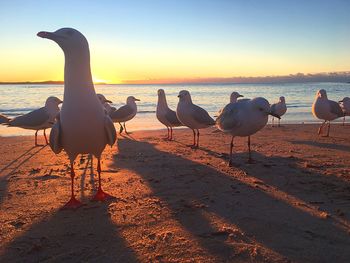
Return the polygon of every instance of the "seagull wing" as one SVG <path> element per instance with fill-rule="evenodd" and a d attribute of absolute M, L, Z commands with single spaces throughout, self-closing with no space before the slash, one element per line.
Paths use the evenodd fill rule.
<path fill-rule="evenodd" d="M 106 115 L 105 118 L 104 127 L 107 138 L 107 142 L 111 147 L 115 142 L 117 137 L 115 128 L 113 123 L 110 117 Z"/>
<path fill-rule="evenodd" d="M 200 107 L 194 104 L 193 105 L 193 117 L 198 123 L 210 125 L 215 125 L 215 123 L 214 119 L 210 117 L 207 111 Z"/>
<path fill-rule="evenodd" d="M 0 114 L 0 124 L 7 123 L 8 123 L 10 119 L 5 116 Z"/>
<path fill-rule="evenodd" d="M 110 115 L 111 119 L 115 122 L 119 122 L 119 120 L 121 120 L 125 118 L 131 114 L 132 114 L 132 110 L 133 111 L 131 107 L 127 105 L 124 105 L 115 111 L 111 112 Z"/>
<path fill-rule="evenodd" d="M 276 113 L 275 112 L 277 109 L 277 104 L 275 103 L 273 104 L 272 104 L 270 108 L 272 113 Z"/>
<path fill-rule="evenodd" d="M 60 120 L 58 119 L 55 123 L 51 129 L 49 140 L 50 146 L 52 150 L 55 154 L 57 154 L 61 152 L 63 148 L 61 141 L 61 129 Z"/>
<path fill-rule="evenodd" d="M 241 126 L 240 112 L 240 108 L 244 105 L 239 103 L 235 102 L 237 103 L 230 103 L 225 106 L 216 120 L 216 124 L 219 129 L 223 131 L 229 131 L 240 126 Z"/>
<path fill-rule="evenodd" d="M 169 109 L 165 115 L 165 118 L 172 124 L 170 125 L 176 126 L 180 126 L 182 125 L 180 121 L 178 119 L 175 111 Z"/>
<path fill-rule="evenodd" d="M 340 106 L 337 102 L 329 100 L 330 108 L 331 108 L 331 112 L 339 117 L 343 117 L 344 115 L 344 113 Z"/>
<path fill-rule="evenodd" d="M 38 109 L 23 115 L 15 118 L 8 122 L 9 126 L 22 127 L 35 127 L 40 126 L 49 121 L 50 116 L 49 115 L 44 107 Z"/>

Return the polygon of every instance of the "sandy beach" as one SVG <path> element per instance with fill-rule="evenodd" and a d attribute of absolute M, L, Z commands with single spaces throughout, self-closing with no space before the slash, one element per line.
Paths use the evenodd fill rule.
<path fill-rule="evenodd" d="M 174 130 L 174 142 L 165 141 L 166 131 L 139 131 L 126 136 L 118 136 L 117 144 L 104 151 L 102 164 L 104 189 L 118 198 L 105 203 L 98 203 L 89 201 L 97 187 L 96 160 L 93 160 L 94 169 L 92 174 L 90 156 L 81 156 L 76 161 L 76 194 L 86 205 L 75 211 L 62 211 L 58 209 L 69 199 L 70 182 L 68 162 L 64 152 L 56 156 L 48 146 L 33 147 L 33 137 L 0 137 L 0 262 L 245 262 L 349 262 L 350 254 L 350 126 L 332 125 L 330 138 L 317 136 L 318 125 L 285 125 L 279 128 L 266 127 L 252 137 L 253 157 L 256 163 L 248 164 L 246 138 L 235 138 L 234 168 L 227 165 L 230 137 L 212 129 L 201 131 L 200 149 L 192 149 L 186 145 L 192 143 L 192 132 L 187 129 Z M 38 141 L 44 142 L 42 135 Z"/>

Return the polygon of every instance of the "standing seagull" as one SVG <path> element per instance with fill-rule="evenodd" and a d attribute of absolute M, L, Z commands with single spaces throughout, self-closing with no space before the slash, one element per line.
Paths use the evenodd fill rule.
<path fill-rule="evenodd" d="M 199 135 L 200 137 L 199 129 L 206 128 L 215 125 L 215 121 L 210 117 L 206 110 L 192 103 L 191 94 L 186 90 L 180 91 L 178 96 L 179 100 L 177 107 L 176 114 L 180 122 L 184 125 L 192 129 L 193 133 L 193 147 L 199 147 Z M 197 143 L 196 140 L 196 134 L 195 130 L 197 130 Z"/>
<path fill-rule="evenodd" d="M 5 124 L 11 127 L 19 127 L 21 128 L 35 130 L 35 146 L 38 146 L 37 141 L 37 134 L 39 130 L 44 130 L 44 137 L 47 145 L 48 141 L 46 135 L 46 128 L 50 128 L 54 125 L 56 117 L 57 117 L 60 111 L 58 105 L 62 103 L 62 101 L 56 97 L 48 97 L 44 107 L 40 108 L 23 115 L 17 117 L 10 120 Z"/>
<path fill-rule="evenodd" d="M 230 103 L 234 103 L 238 101 L 236 100 L 240 97 L 245 97 L 237 92 L 232 92 L 230 96 Z"/>
<path fill-rule="evenodd" d="M 115 108 L 110 106 L 110 104 L 108 104 L 113 102 L 111 101 L 106 99 L 104 95 L 102 94 L 97 94 L 97 96 L 102 106 L 103 106 L 106 113 L 107 114 L 109 115 L 111 112 L 115 110 Z"/>
<path fill-rule="evenodd" d="M 281 117 L 286 113 L 287 109 L 285 101 L 285 97 L 283 96 L 282 96 L 279 98 L 279 102 L 275 103 L 271 105 L 271 112 L 272 112 L 280 117 Z M 272 115 L 272 127 L 274 127 L 274 118 Z M 278 118 L 278 127 L 280 127 L 280 118 Z"/>
<path fill-rule="evenodd" d="M 344 127 L 345 123 L 345 116 L 350 116 L 350 98 L 348 97 L 344 97 L 343 100 L 339 101 L 340 104 L 341 102 L 341 106 L 344 113 L 343 124 Z"/>
<path fill-rule="evenodd" d="M 322 130 L 324 126 L 327 122 L 328 120 L 328 127 L 326 137 L 330 136 L 329 135 L 330 127 L 330 121 L 344 116 L 344 114 L 340 106 L 337 102 L 330 100 L 328 100 L 326 91 L 322 89 L 318 91 L 317 91 L 315 100 L 312 106 L 312 112 L 315 117 L 324 121 L 321 125 L 318 131 L 318 134 L 321 134 Z"/>
<path fill-rule="evenodd" d="M 165 93 L 163 89 L 159 89 L 158 92 L 158 100 L 156 112 L 157 119 L 163 124 L 167 127 L 167 139 L 171 141 L 173 138 L 173 127 L 177 127 L 182 125 L 180 121 L 178 119 L 176 115 L 176 112 L 170 109 L 167 104 Z"/>
<path fill-rule="evenodd" d="M 73 164 L 78 154 L 93 154 L 98 160 L 97 168 L 99 179 L 99 185 L 98 190 L 93 200 L 102 201 L 112 197 L 103 191 L 101 185 L 101 168 L 100 161 L 102 152 L 107 144 L 112 146 L 116 139 L 116 132 L 112 121 L 105 113 L 103 108 L 95 92 L 90 69 L 90 59 L 89 46 L 85 37 L 77 30 L 70 28 L 63 28 L 53 32 L 39 32 L 37 36 L 52 40 L 58 44 L 63 50 L 65 57 L 64 80 L 64 98 L 59 120 L 53 127 L 50 134 L 50 146 L 57 155 L 63 148 L 67 154 L 70 160 L 71 170 L 71 199 L 62 207 L 65 209 L 74 209 L 79 207 L 83 204 L 75 198 L 74 191 L 74 180 L 75 174 Z"/>
<path fill-rule="evenodd" d="M 123 125 L 124 127 L 125 133 L 128 134 L 125 123 L 135 117 L 135 116 L 137 112 L 137 106 L 135 102 L 136 101 L 141 101 L 133 96 L 129 96 L 127 99 L 126 104 L 118 109 L 110 113 L 110 116 L 113 122 L 118 122 L 120 126 L 120 133 L 122 133 L 123 129 Z M 121 121 L 122 122 L 124 122 L 122 127 Z"/>
<path fill-rule="evenodd" d="M 234 92 L 231 93 L 230 98 L 230 103 L 235 103 L 237 102 L 239 97 L 244 97 L 243 95 L 239 94 L 240 93 L 234 91 Z M 221 113 L 223 109 L 224 108 L 220 109 L 216 115 L 214 115 L 214 117 L 218 117 Z M 248 99 L 243 99 L 246 100 Z M 242 101 L 241 99 L 240 101 Z"/>
<path fill-rule="evenodd" d="M 0 124 L 1 124 L 7 123 L 11 120 L 5 116 L 1 114 L 0 115 Z"/>
<path fill-rule="evenodd" d="M 248 145 L 249 157 L 248 162 L 252 162 L 251 154 L 250 141 L 250 136 L 254 134 L 263 128 L 266 124 L 268 120 L 268 114 L 279 118 L 279 116 L 271 112 L 270 106 L 268 101 L 263 98 L 259 97 L 251 100 L 246 100 L 235 103 L 231 103 L 225 106 L 221 113 L 218 117 L 216 121 L 217 128 L 226 133 L 230 133 L 232 137 L 230 145 L 229 166 L 233 165 L 232 164 L 232 159 L 233 141 L 235 136 L 244 137 L 248 136 Z"/>

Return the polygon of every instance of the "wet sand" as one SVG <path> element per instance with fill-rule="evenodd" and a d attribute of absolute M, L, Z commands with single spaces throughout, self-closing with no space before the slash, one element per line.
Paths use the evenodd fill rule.
<path fill-rule="evenodd" d="M 227 166 L 230 137 L 212 129 L 202 130 L 199 150 L 186 146 L 192 143 L 192 131 L 184 129 L 174 131 L 175 141 L 170 142 L 163 139 L 166 134 L 164 130 L 133 133 L 129 136 L 118 136 L 118 143 L 103 153 L 102 176 L 105 191 L 115 196 L 115 200 L 104 203 L 90 202 L 97 186 L 96 162 L 86 155 L 78 158 L 75 165 L 76 173 L 75 186 L 76 194 L 86 205 L 75 211 L 62 211 L 58 209 L 69 199 L 70 182 L 68 161 L 65 154 L 54 155 L 48 147 L 33 147 L 34 137 L 0 137 L 0 262 L 160 262 L 349 262 L 350 251 L 350 126 L 333 125 L 329 139 L 316 135 L 318 125 L 286 125 L 279 128 L 266 127 L 252 138 L 254 164 L 247 163 L 247 138 L 236 138 L 234 148 L 234 167 Z"/>

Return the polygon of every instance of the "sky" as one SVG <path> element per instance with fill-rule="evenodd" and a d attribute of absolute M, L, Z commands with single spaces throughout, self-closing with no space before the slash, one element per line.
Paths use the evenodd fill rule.
<path fill-rule="evenodd" d="M 114 83 L 145 83 L 155 80 L 169 81 L 179 79 L 183 80 L 190 79 L 271 76 L 306 73 L 350 71 L 350 1 L 346 0 L 302 0 L 287 1 L 233 0 L 155 0 L 113 1 L 73 0 L 48 1 L 32 0 L 22 1 L 14 0 L 8 1 L 0 0 L 0 81 L 30 81 L 63 80 L 64 57 L 59 47 L 55 43 L 35 36 L 38 31 L 54 31 L 63 27 L 72 27 L 83 33 L 89 41 L 90 48 L 92 73 L 95 81 Z"/>

